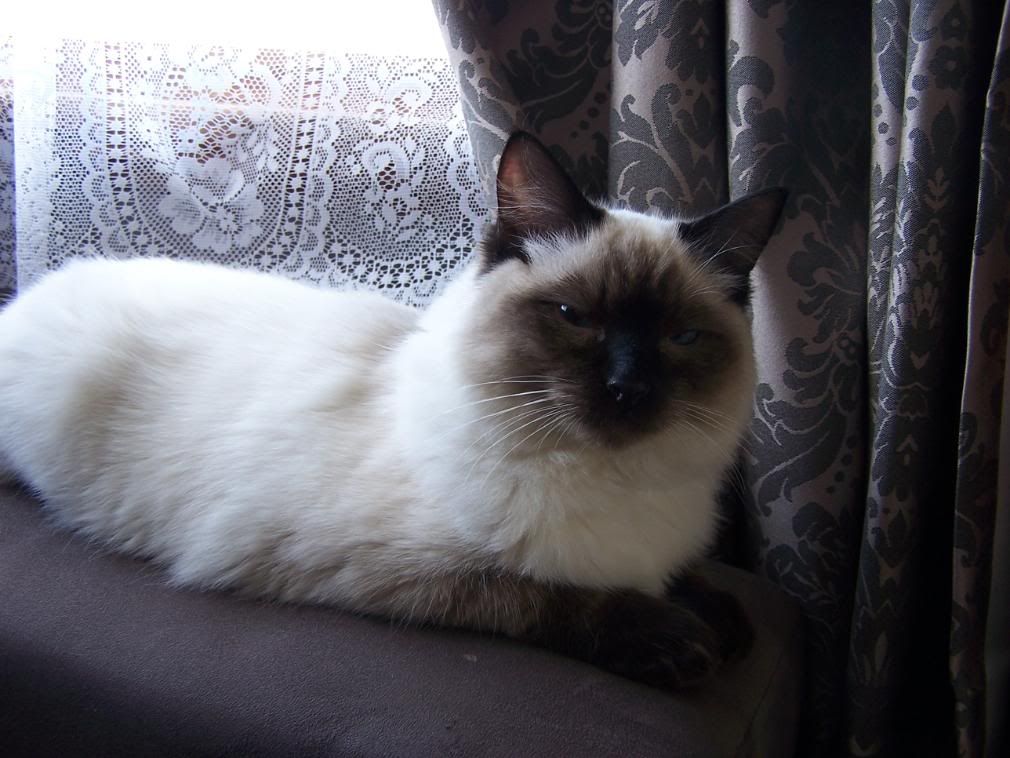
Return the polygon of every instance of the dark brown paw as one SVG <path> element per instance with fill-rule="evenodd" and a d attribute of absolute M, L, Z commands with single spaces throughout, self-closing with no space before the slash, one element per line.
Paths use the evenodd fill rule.
<path fill-rule="evenodd" d="M 725 660 L 726 638 L 706 620 L 690 608 L 635 592 L 621 592 L 610 596 L 599 613 L 596 644 L 590 661 L 601 667 L 632 679 L 666 689 L 686 689 L 698 686 L 711 677 Z"/>
<path fill-rule="evenodd" d="M 671 603 L 690 610 L 699 616 L 712 629 L 719 639 L 719 649 L 721 658 L 727 660 L 746 657 L 753 645 L 754 639 L 754 630 L 745 612 L 737 599 L 729 593 L 713 589 L 699 577 L 689 576 L 677 580 L 667 592 L 667 597 Z"/>

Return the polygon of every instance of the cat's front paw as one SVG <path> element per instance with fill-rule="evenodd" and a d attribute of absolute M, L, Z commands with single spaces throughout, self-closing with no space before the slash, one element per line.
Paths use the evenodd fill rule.
<path fill-rule="evenodd" d="M 668 588 L 667 597 L 671 602 L 681 607 L 689 609 L 704 620 L 706 624 L 713 629 L 720 639 L 720 654 L 726 660 L 745 657 L 753 646 L 754 638 L 753 628 L 744 610 L 737 599 L 729 593 L 714 589 L 700 577 L 689 575 L 678 579 Z"/>
<path fill-rule="evenodd" d="M 678 690 L 696 687 L 712 677 L 727 658 L 725 634 L 692 608 L 636 592 L 622 592 L 611 595 L 600 609 L 595 647 L 592 654 L 592 662 L 603 668 L 626 677 L 661 688 Z"/>

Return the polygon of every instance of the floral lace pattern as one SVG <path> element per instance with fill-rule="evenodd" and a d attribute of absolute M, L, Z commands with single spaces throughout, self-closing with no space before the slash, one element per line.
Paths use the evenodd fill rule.
<path fill-rule="evenodd" d="M 444 59 L 348 55 L 191 45 L 64 40 L 36 47 L 9 41 L 0 49 L 0 287 L 23 286 L 74 256 L 99 255 L 118 257 L 165 255 L 270 271 L 331 287 L 376 289 L 401 302 L 420 305 L 436 293 L 449 274 L 470 256 L 487 215 L 462 118 L 454 74 Z M 15 200 L 24 223 L 14 224 Z"/>

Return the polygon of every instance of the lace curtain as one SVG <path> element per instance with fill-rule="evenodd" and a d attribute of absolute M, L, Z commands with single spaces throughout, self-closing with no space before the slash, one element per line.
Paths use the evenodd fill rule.
<path fill-rule="evenodd" d="M 343 288 L 367 287 L 409 304 L 421 304 L 435 294 L 449 273 L 469 257 L 487 214 L 461 113 L 455 76 L 441 50 L 427 56 L 75 38 L 24 39 L 15 34 L 0 43 L 0 289 L 23 287 L 70 257 L 160 255 L 208 260 Z"/>

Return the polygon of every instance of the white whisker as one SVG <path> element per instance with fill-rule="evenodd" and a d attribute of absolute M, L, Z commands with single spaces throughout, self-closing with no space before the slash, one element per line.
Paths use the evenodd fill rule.
<path fill-rule="evenodd" d="M 466 385 L 462 385 L 461 389 L 465 389 L 496 384 L 521 383 L 547 383 L 558 382 L 574 384 L 573 380 L 558 377 L 543 375 L 520 375 L 518 376 Z"/>
<path fill-rule="evenodd" d="M 540 420 L 544 422 L 542 425 L 529 434 L 524 437 L 501 456 L 489 470 L 485 476 L 483 481 L 482 486 L 486 486 L 487 482 L 492 474 L 502 462 L 507 459 L 509 455 L 525 442 L 546 428 L 549 424 L 548 419 L 553 420 L 560 414 L 563 415 L 565 411 L 563 409 L 559 409 L 544 415 L 541 419 L 535 419 L 510 433 L 508 436 L 515 432 Z"/>
<path fill-rule="evenodd" d="M 557 417 L 543 428 L 543 435 L 535 451 L 538 454 L 544 442 L 556 431 L 570 419 L 570 414 L 566 412 Z M 556 450 L 557 441 L 554 445 Z"/>
<path fill-rule="evenodd" d="M 696 425 L 685 419 L 680 419 L 681 423 L 689 429 L 697 434 L 713 445 L 715 447 L 721 447 L 713 438 L 698 427 Z"/>
<path fill-rule="evenodd" d="M 556 440 L 554 449 L 557 450 L 559 445 L 564 438 L 578 422 L 578 416 L 573 413 L 568 423 L 561 431 L 557 440 Z"/>
<path fill-rule="evenodd" d="M 735 437 L 735 428 L 725 421 L 717 417 L 707 416 L 698 408 L 693 408 L 685 407 L 681 409 L 689 418 L 710 429 L 723 435 L 731 435 Z M 741 441 L 740 445 L 746 445 L 746 441 Z"/>
<path fill-rule="evenodd" d="M 714 418 L 731 422 L 735 420 L 732 417 L 722 411 L 687 400 L 678 398 L 675 402 L 681 406 Z"/>
<path fill-rule="evenodd" d="M 544 397 L 536 399 L 487 414 L 478 418 L 467 421 L 463 423 L 442 431 L 435 438 L 437 439 L 443 436 L 460 430 L 476 423 L 505 414 L 512 412 L 517 411 L 530 406 L 552 401 L 551 397 Z"/>
<path fill-rule="evenodd" d="M 513 434 L 530 425 L 540 420 L 546 415 L 552 413 L 552 409 L 538 409 L 544 412 L 536 414 L 531 420 L 521 425 L 511 429 L 497 437 L 493 442 L 485 446 L 481 453 L 474 459 L 467 476 L 467 480 L 480 461 L 493 448 Z M 524 419 L 511 419 L 505 423 L 495 428 L 495 433 L 505 430 L 515 422 L 521 421 Z M 480 438 L 467 447 L 467 452 Z"/>
<path fill-rule="evenodd" d="M 561 407 L 548 409 L 543 413 L 498 437 L 494 442 L 486 446 L 480 454 L 473 462 L 467 475 L 467 480 L 482 458 L 494 448 L 516 433 L 529 426 L 553 417 L 558 413 L 566 411 L 568 407 Z M 488 478 L 485 477 L 485 484 Z"/>
<path fill-rule="evenodd" d="M 536 414 L 540 414 L 549 409 L 539 408 L 536 408 L 526 411 L 515 417 L 511 417 L 493 426 L 471 442 L 463 451 L 464 455 L 476 444 L 487 438 L 504 431 L 515 424 Z"/>
<path fill-rule="evenodd" d="M 715 428 L 723 430 L 731 429 L 725 419 L 707 414 L 704 410 L 688 406 L 684 406 L 679 409 L 684 413 L 694 418 L 705 422 Z"/>
<path fill-rule="evenodd" d="M 544 389 L 540 390 L 530 390 L 517 393 L 513 393 L 471 401 L 440 412 L 430 416 L 427 420 L 432 420 L 440 416 L 473 406 L 506 399 L 534 395 L 541 395 L 551 393 L 550 389 Z"/>

